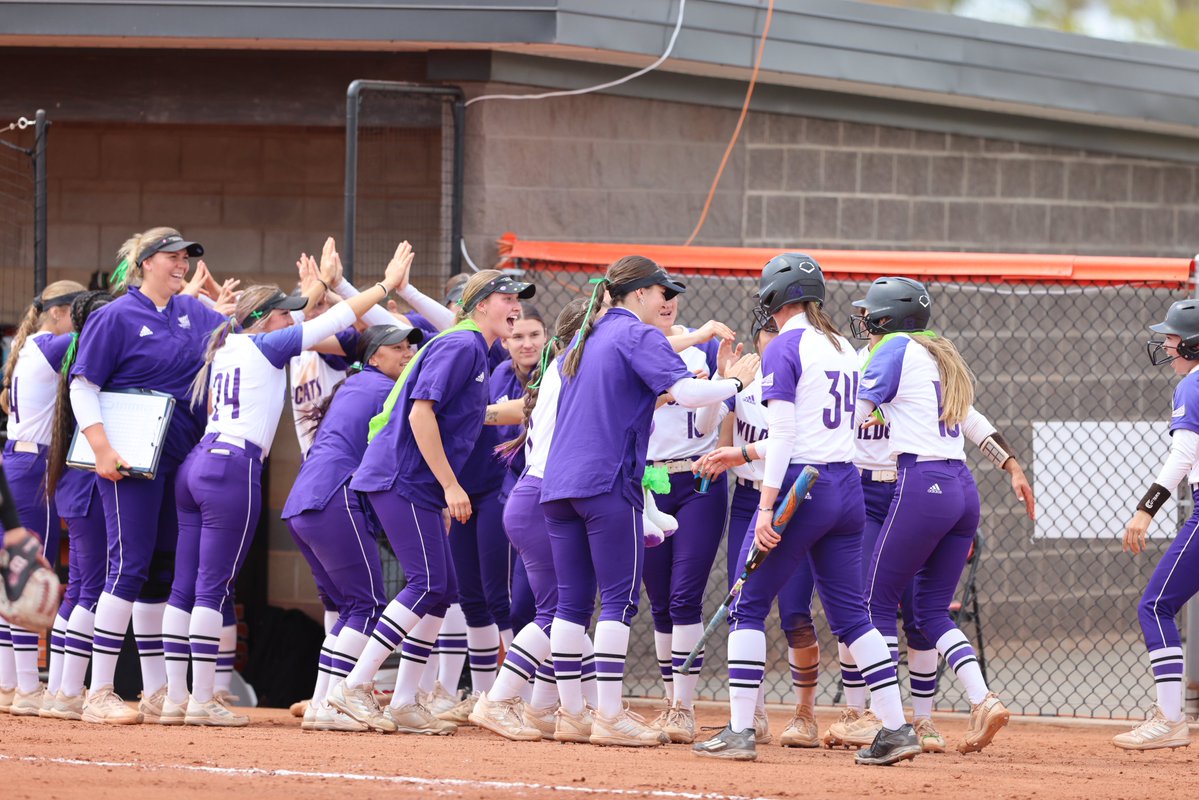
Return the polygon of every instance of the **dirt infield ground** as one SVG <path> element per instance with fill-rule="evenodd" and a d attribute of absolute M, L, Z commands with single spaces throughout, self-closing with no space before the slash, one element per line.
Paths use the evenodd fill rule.
<path fill-rule="evenodd" d="M 699 759 L 681 745 L 643 751 L 550 743 L 514 744 L 472 727 L 453 737 L 437 739 L 375 734 L 301 733 L 297 720 L 280 710 L 253 710 L 251 726 L 238 731 L 142 726 L 120 729 L 29 718 L 0 717 L 0 795 L 4 798 L 177 799 L 238 793 L 258 800 L 429 795 L 474 798 L 656 797 L 661 798 L 784 798 L 908 796 L 914 798 L 1083 798 L 1194 797 L 1199 791 L 1198 751 L 1184 750 L 1138 754 L 1118 752 L 1107 742 L 1119 727 L 1014 721 L 983 754 L 926 756 L 893 768 L 856 767 L 847 751 L 784 750 L 776 745 L 760 747 L 757 763 L 739 764 Z M 954 741 L 964 730 L 963 720 L 944 719 L 942 730 Z M 721 710 L 702 710 L 700 724 L 717 726 L 725 720 Z M 772 730 L 779 732 L 789 716 L 781 712 L 771 714 Z M 830 711 L 819 715 L 822 728 L 835 717 Z"/>

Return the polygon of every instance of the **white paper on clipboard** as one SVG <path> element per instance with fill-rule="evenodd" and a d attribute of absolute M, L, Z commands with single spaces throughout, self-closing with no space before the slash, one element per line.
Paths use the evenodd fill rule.
<path fill-rule="evenodd" d="M 165 437 L 176 401 L 171 395 L 159 392 L 133 389 L 103 391 L 99 393 L 101 414 L 106 434 L 111 445 L 125 461 L 130 474 L 152 480 L 156 475 Z M 90 470 L 95 470 L 95 455 L 85 436 L 77 429 L 68 452 L 67 466 Z"/>

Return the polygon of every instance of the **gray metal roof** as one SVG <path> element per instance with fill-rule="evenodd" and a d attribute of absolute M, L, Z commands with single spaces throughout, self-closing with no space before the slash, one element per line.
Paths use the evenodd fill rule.
<path fill-rule="evenodd" d="M 763 63 L 762 86 L 790 87 L 897 102 L 939 106 L 1199 139 L 1199 53 L 989 23 L 942 14 L 840 0 L 778 0 Z M 480 49 L 557 58 L 555 70 L 541 70 L 548 85 L 579 85 L 569 61 L 642 66 L 663 52 L 680 7 L 677 0 L 445 0 L 430 2 L 391 0 L 0 0 L 0 44 L 119 46 L 162 46 L 392 50 Z M 684 28 L 663 71 L 743 81 L 751 68 L 767 0 L 687 0 Z"/>

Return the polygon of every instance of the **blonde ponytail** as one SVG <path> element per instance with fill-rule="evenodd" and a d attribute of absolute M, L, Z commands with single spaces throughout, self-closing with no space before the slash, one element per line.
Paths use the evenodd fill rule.
<path fill-rule="evenodd" d="M 838 353 L 843 352 L 840 340 L 842 336 L 840 332 L 824 310 L 822 304 L 815 302 L 804 302 L 803 306 L 809 323 L 823 334 L 832 344 Z"/>
<path fill-rule="evenodd" d="M 974 401 L 974 387 L 975 377 L 956 347 L 949 339 L 941 336 L 916 335 L 909 338 L 926 349 L 936 362 L 942 388 L 942 412 L 940 420 L 948 426 L 958 425 L 965 420 Z"/>
<path fill-rule="evenodd" d="M 9 355 L 3 374 L 3 385 L 0 391 L 0 406 L 6 414 L 11 413 L 10 403 L 11 397 L 11 382 L 20 353 L 28 337 L 40 329 L 47 319 L 48 310 L 43 310 L 42 302 L 69 294 L 82 292 L 86 289 L 77 282 L 63 280 L 49 284 L 38 298 L 28 308 L 19 325 L 13 338 Z"/>
<path fill-rule="evenodd" d="M 218 350 L 225 344 L 229 335 L 237 331 L 240 321 L 248 321 L 249 316 L 270 298 L 281 291 L 277 285 L 252 285 L 241 293 L 232 316 L 212 332 L 205 352 L 204 361 L 193 381 L 190 390 L 190 405 L 194 410 L 207 393 L 212 363 Z M 253 323 L 246 328 L 253 329 Z"/>

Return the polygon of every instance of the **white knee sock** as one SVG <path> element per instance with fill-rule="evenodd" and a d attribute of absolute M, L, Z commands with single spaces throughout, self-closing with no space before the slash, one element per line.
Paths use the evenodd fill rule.
<path fill-rule="evenodd" d="M 353 687 L 371 683 L 382 664 L 402 643 L 412 629 L 419 623 L 421 618 L 396 600 L 392 600 L 384 610 L 354 667 L 345 680 L 347 685 Z"/>
<path fill-rule="evenodd" d="M 914 719 L 931 718 L 937 686 L 937 671 L 940 657 L 937 650 L 914 650 L 908 649 L 908 667 L 911 699 Z"/>
<path fill-rule="evenodd" d="M 188 699 L 187 675 L 191 652 L 189 634 L 191 612 L 168 605 L 163 613 L 162 624 L 162 635 L 164 646 L 164 657 L 168 691 L 168 696 L 173 703 L 180 704 Z"/>
<path fill-rule="evenodd" d="M 189 628 L 189 642 L 191 647 L 192 669 L 192 699 L 199 703 L 205 703 L 211 700 L 214 692 L 216 661 L 219 651 L 220 631 L 223 624 L 223 616 L 220 611 L 196 605 L 192 610 Z"/>
<path fill-rule="evenodd" d="M 223 625 L 220 634 L 220 645 L 215 680 L 215 691 L 230 691 L 232 676 L 234 669 L 233 665 L 236 657 L 237 633 L 237 624 L 232 625 Z"/>
<path fill-rule="evenodd" d="M 971 703 L 976 704 L 985 699 L 988 689 L 973 649 L 965 635 L 959 629 L 952 629 L 941 636 L 936 643 L 936 647 L 961 682 Z"/>
<path fill-rule="evenodd" d="M 472 687 L 472 691 L 477 693 L 489 690 L 495 681 L 498 664 L 500 641 L 498 627 L 494 624 L 482 627 L 467 627 L 467 637 Z"/>
<path fill-rule="evenodd" d="M 313 703 L 320 703 L 325 699 L 330 684 L 333 680 L 333 665 L 334 652 L 338 636 L 327 631 L 323 639 L 318 660 L 318 672 L 311 698 Z M 340 675 L 341 678 L 348 674 L 348 670 Z M 363 636 L 363 643 L 367 637 Z"/>
<path fill-rule="evenodd" d="M 623 707 L 623 679 L 630 632 L 629 626 L 616 620 L 604 620 L 597 623 L 594 643 L 595 649 L 597 688 L 597 712 L 606 717 L 613 717 L 620 713 Z"/>
<path fill-rule="evenodd" d="M 7 689 L 15 689 L 17 685 L 16 668 L 11 636 L 11 626 L 7 620 L 0 620 L 0 687 Z"/>
<path fill-rule="evenodd" d="M 38 643 L 39 637 L 37 633 L 19 627 L 10 623 L 16 674 L 16 686 L 19 691 L 26 694 L 35 692 L 40 685 L 38 667 Z"/>
<path fill-rule="evenodd" d="M 133 603 L 106 592 L 99 597 L 94 619 L 94 636 L 90 690 L 95 691 L 113 684 L 117 659 L 132 616 Z"/>
<path fill-rule="evenodd" d="M 728 637 L 729 694 L 730 698 L 730 725 L 733 731 L 739 732 L 753 727 L 753 718 L 764 671 L 766 648 L 765 632 L 749 629 L 731 631 Z"/>
<path fill-rule="evenodd" d="M 440 661 L 440 650 L 435 646 L 426 664 L 425 668 L 422 672 L 418 690 L 425 695 L 435 691 Z"/>
<path fill-rule="evenodd" d="M 684 708 L 691 709 L 693 705 L 695 690 L 703 664 L 703 650 L 698 654 L 688 674 L 683 674 L 678 671 L 700 638 L 704 628 L 702 623 L 683 625 L 674 625 L 671 636 L 672 666 L 675 702 Z"/>
<path fill-rule="evenodd" d="M 867 694 L 866 684 L 858 670 L 848 646 L 839 641 L 838 650 L 846 708 L 860 712 L 865 711 Z"/>
<path fill-rule="evenodd" d="M 456 694 L 461 681 L 463 668 L 468 654 L 467 639 L 467 628 L 464 615 L 459 604 L 455 603 L 450 605 L 443 622 L 436 647 L 439 652 L 439 662 L 438 679 L 444 688 L 452 694 Z"/>
<path fill-rule="evenodd" d="M 47 691 L 52 697 L 61 689 L 61 677 L 64 658 L 65 634 L 68 623 L 68 617 L 63 617 L 63 610 L 60 606 L 59 612 L 56 616 L 50 634 L 50 647 L 48 671 Z"/>
<path fill-rule="evenodd" d="M 905 724 L 905 720 L 896 672 L 896 664 L 891 658 L 890 651 L 882 635 L 876 629 L 871 629 L 849 645 L 852 656 L 869 688 L 871 709 L 887 729 L 895 730 Z"/>
<path fill-rule="evenodd" d="M 398 708 L 415 702 L 420 680 L 431 654 L 443 621 L 442 617 L 428 614 L 410 631 L 401 648 L 401 659 L 391 703 L 392 707 Z"/>
<path fill-rule="evenodd" d="M 81 694 L 87 667 L 91 660 L 95 614 L 78 605 L 72 611 L 68 625 L 64 653 L 64 661 L 60 689 L 67 696 L 76 697 Z"/>
<path fill-rule="evenodd" d="M 558 694 L 553 667 L 552 658 L 547 657 L 538 668 L 528 702 L 532 707 L 542 709 L 552 707 L 558 702 Z"/>
<path fill-rule="evenodd" d="M 598 707 L 597 679 L 595 669 L 595 653 L 593 641 L 584 630 L 581 666 L 581 689 L 584 700 L 592 708 Z"/>
<path fill-rule="evenodd" d="M 509 648 L 514 638 L 514 632 L 512 628 L 500 628 L 499 633 L 500 641 L 505 651 Z"/>
<path fill-rule="evenodd" d="M 672 632 L 661 632 L 654 630 L 654 639 L 655 653 L 662 682 L 665 700 L 669 704 L 673 704 L 675 698 L 674 685 L 674 675 L 672 661 Z"/>
<path fill-rule="evenodd" d="M 531 622 L 515 637 L 508 650 L 507 655 L 493 686 L 487 695 L 494 700 L 508 700 L 520 695 L 536 673 L 539 667 L 550 655 L 550 639 L 541 628 Z"/>
<path fill-rule="evenodd" d="M 584 710 L 584 702 L 581 683 L 581 666 L 586 630 L 583 626 L 556 617 L 552 622 L 550 636 L 552 654 L 559 697 L 561 705 L 568 713 L 576 715 Z"/>
<path fill-rule="evenodd" d="M 370 640 L 367 635 L 344 626 L 328 645 L 329 649 L 323 686 L 319 682 L 314 694 L 314 701 L 325 702 L 330 687 L 347 676 L 361 655 Z"/>
<path fill-rule="evenodd" d="M 139 601 L 133 604 L 132 612 L 133 628 L 137 644 L 142 677 L 143 693 L 148 697 L 156 692 L 166 684 L 166 675 L 162 636 L 162 618 L 167 604 L 163 602 L 148 603 Z"/>

